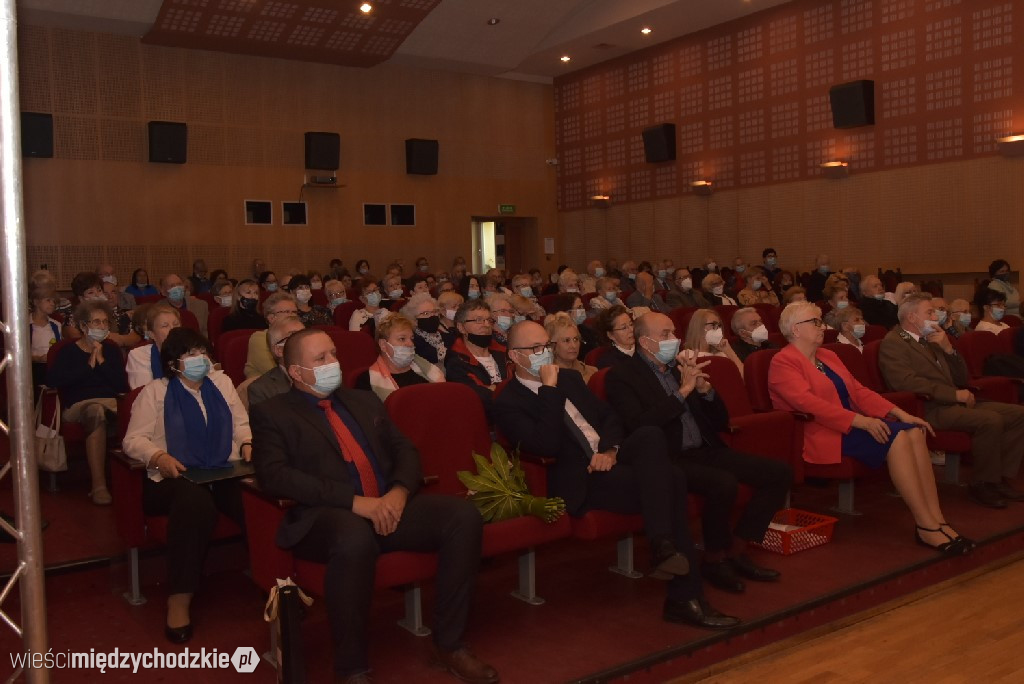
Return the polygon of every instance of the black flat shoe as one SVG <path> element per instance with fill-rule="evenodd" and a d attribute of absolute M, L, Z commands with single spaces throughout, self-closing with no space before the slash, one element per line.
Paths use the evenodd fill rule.
<path fill-rule="evenodd" d="M 191 640 L 193 636 L 193 628 L 191 623 L 184 626 L 176 628 L 165 626 L 165 637 L 171 642 L 177 644 L 182 644 Z"/>
<path fill-rule="evenodd" d="M 690 569 L 687 557 L 679 552 L 670 541 L 664 539 L 654 545 L 654 550 L 652 554 L 651 570 L 649 574 L 651 578 L 662 580 L 670 580 L 677 576 L 687 575 Z"/>
<path fill-rule="evenodd" d="M 745 584 L 738 576 L 732 562 L 728 559 L 722 561 L 710 563 L 706 562 L 702 564 L 701 569 L 702 577 L 713 586 L 727 592 L 739 594 L 745 592 Z"/>
<path fill-rule="evenodd" d="M 959 540 L 965 547 L 965 553 L 972 551 L 977 547 L 977 543 L 973 540 L 957 532 L 958 536 L 955 538 L 950 535 L 944 530 L 942 530 L 947 537 L 954 541 Z M 951 529 L 955 529 L 952 526 L 945 522 L 939 522 L 940 529 L 947 527 Z"/>
<path fill-rule="evenodd" d="M 941 555 L 948 556 L 964 555 L 967 551 L 966 545 L 959 539 L 952 539 L 939 528 L 931 529 L 917 526 L 915 533 L 915 541 L 920 545 L 939 552 Z M 938 532 L 946 536 L 949 541 L 939 544 L 930 544 L 921 537 L 920 531 L 934 532 Z"/>
<path fill-rule="evenodd" d="M 738 556 L 731 558 L 731 562 L 736 572 L 743 577 L 749 580 L 764 582 L 772 582 L 777 581 L 780 577 L 780 572 L 776 570 L 756 565 L 745 553 Z"/>
<path fill-rule="evenodd" d="M 662 618 L 666 621 L 681 624 L 686 624 L 703 628 L 725 630 L 730 629 L 740 624 L 741 620 L 736 617 L 725 615 L 714 609 L 702 598 L 696 598 L 686 601 L 682 601 L 671 599 L 665 599 Z"/>

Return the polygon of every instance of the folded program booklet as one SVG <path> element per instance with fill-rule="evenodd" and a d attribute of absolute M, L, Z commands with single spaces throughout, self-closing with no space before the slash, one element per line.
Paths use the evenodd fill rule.
<path fill-rule="evenodd" d="M 185 478 L 197 484 L 204 484 L 225 479 L 239 478 L 248 476 L 254 474 L 254 468 L 252 464 L 245 461 L 240 460 L 231 462 L 227 466 L 220 468 L 189 468 L 181 475 Z"/>

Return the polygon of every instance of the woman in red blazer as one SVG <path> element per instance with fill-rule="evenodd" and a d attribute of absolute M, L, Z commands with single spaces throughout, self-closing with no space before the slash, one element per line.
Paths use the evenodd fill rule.
<path fill-rule="evenodd" d="M 975 545 L 948 525 L 940 508 L 925 432 L 935 434 L 925 420 L 907 413 L 857 382 L 834 353 L 822 347 L 824 331 L 820 308 L 809 302 L 794 302 L 781 313 L 779 327 L 791 343 L 774 356 L 769 371 L 769 387 L 773 405 L 778 409 L 808 413 L 815 418 L 805 425 L 803 459 L 810 463 L 839 463 L 842 454 L 876 469 L 887 461 L 892 481 L 912 512 L 917 526 L 915 537 L 917 542 L 949 555 L 968 553 Z"/>

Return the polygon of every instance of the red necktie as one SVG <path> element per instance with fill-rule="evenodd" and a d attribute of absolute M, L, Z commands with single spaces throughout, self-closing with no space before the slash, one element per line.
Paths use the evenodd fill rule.
<path fill-rule="evenodd" d="M 369 497 L 379 497 L 379 490 L 377 480 L 372 466 L 368 457 L 351 432 L 333 408 L 331 400 L 325 399 L 317 403 L 324 411 L 328 421 L 339 443 L 344 460 L 355 464 L 362 485 L 363 495 Z"/>

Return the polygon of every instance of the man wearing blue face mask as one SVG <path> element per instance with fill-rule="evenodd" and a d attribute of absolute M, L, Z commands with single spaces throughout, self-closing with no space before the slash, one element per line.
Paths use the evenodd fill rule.
<path fill-rule="evenodd" d="M 599 278 L 596 284 L 596 294 L 589 301 L 589 307 L 588 317 L 593 318 L 597 316 L 603 311 L 617 305 L 622 306 L 626 305 L 620 298 L 620 293 L 617 279 L 610 277 Z"/>
<path fill-rule="evenodd" d="M 744 579 L 763 582 L 778 580 L 779 572 L 758 566 L 747 554 L 748 543 L 761 541 L 776 512 L 784 506 L 793 475 L 788 464 L 735 451 L 724 444 L 718 435 L 729 423 L 728 409 L 713 388 L 703 368 L 710 363 L 679 353 L 680 340 L 675 337 L 673 320 L 663 314 L 650 313 L 637 318 L 633 325 L 639 354 L 611 368 L 606 383 L 609 400 L 629 431 L 652 425 L 663 431 L 670 459 L 685 473 L 690 491 L 705 496 L 702 522 L 705 553 L 701 572 L 705 580 L 727 592 L 742 593 L 745 589 Z M 749 487 L 753 493 L 734 527 L 730 522 L 740 483 Z"/>
<path fill-rule="evenodd" d="M 1011 271 L 1009 263 L 1002 259 L 997 259 L 990 264 L 988 270 L 991 279 L 988 284 L 988 288 L 1003 293 L 1006 298 L 1006 315 L 1020 316 L 1020 296 L 1018 290 L 1010 281 Z"/>
<path fill-rule="evenodd" d="M 775 249 L 771 247 L 766 247 L 762 253 L 763 264 L 766 274 L 770 281 L 774 282 L 775 278 L 781 270 L 778 265 L 777 257 L 777 253 Z"/>
<path fill-rule="evenodd" d="M 165 298 L 164 301 L 176 309 L 181 316 L 181 323 L 182 327 L 190 328 L 196 331 L 201 331 L 201 326 L 197 314 L 190 310 L 193 301 L 188 298 L 184 281 L 177 275 L 172 273 L 164 276 L 160 279 L 159 287 L 161 295 Z"/>
<path fill-rule="evenodd" d="M 885 298 L 885 289 L 880 279 L 874 275 L 870 275 L 862 279 L 860 286 L 861 297 L 860 306 L 867 324 L 882 325 L 888 330 L 898 325 L 897 309 L 896 305 Z"/>
<path fill-rule="evenodd" d="M 807 297 L 808 301 L 815 302 L 823 299 L 823 293 L 828 277 L 831 273 L 829 256 L 825 254 L 820 254 L 816 257 L 815 264 L 815 269 L 811 274 L 807 288 Z"/>
<path fill-rule="evenodd" d="M 293 333 L 284 346 L 284 364 L 294 388 L 253 407 L 251 420 L 257 480 L 271 496 L 289 498 L 297 502 L 277 531 L 277 544 L 301 558 L 326 563 L 325 598 L 333 644 L 335 681 L 369 681 L 368 632 L 376 562 L 380 553 L 401 550 L 438 552 L 440 556 L 433 627 L 433 658 L 436 665 L 463 680 L 483 683 L 498 682 L 497 672 L 466 649 L 463 639 L 481 553 L 482 520 L 474 505 L 457 497 L 419 493 L 423 476 L 417 449 L 393 424 L 379 399 L 370 393 L 341 387 L 342 378 L 334 343 L 323 330 L 309 329 Z"/>
<path fill-rule="evenodd" d="M 579 372 L 554 366 L 548 333 L 535 322 L 518 323 L 510 332 L 510 358 L 516 366 L 516 377 L 496 400 L 494 410 L 497 426 L 505 437 L 529 452 L 556 460 L 549 470 L 549 493 L 564 498 L 569 515 L 579 516 L 591 510 L 607 510 L 622 513 L 641 513 L 651 550 L 650 577 L 669 581 L 662 617 L 666 620 L 712 629 L 729 629 L 741 621 L 714 610 L 704 598 L 687 520 L 687 483 L 684 474 L 670 464 L 663 435 L 654 427 L 642 427 L 627 436 L 619 419 L 607 404 L 588 390 Z"/>

